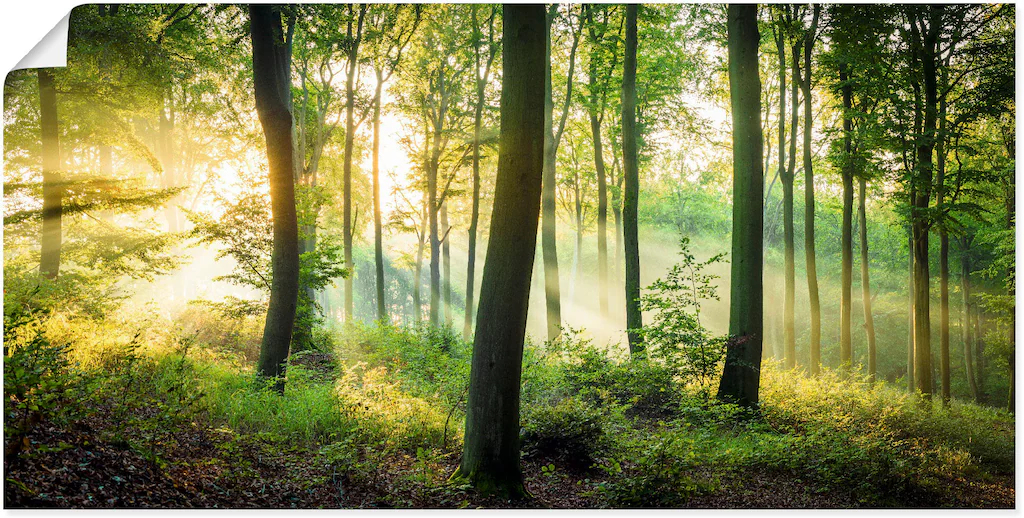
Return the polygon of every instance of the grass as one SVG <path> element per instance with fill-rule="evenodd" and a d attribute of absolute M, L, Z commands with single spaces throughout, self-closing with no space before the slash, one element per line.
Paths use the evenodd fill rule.
<path fill-rule="evenodd" d="M 957 504 L 943 496 L 957 482 L 1008 479 L 1014 471 L 1014 419 L 1009 413 L 955 400 L 947 407 L 912 396 L 886 383 L 870 383 L 857 373 L 847 375 L 829 371 L 814 379 L 767 361 L 762 370 L 761 407 L 755 414 L 708 399 L 707 390 L 675 380 L 656 362 L 628 362 L 584 343 L 526 346 L 522 403 L 524 460 L 543 466 L 532 484 L 576 484 L 590 505 L 614 507 L 712 505 L 756 505 L 768 496 L 741 489 L 761 479 L 795 488 L 781 505 L 886 506 Z M 230 432 L 242 441 L 251 440 L 307 451 L 310 460 L 378 479 L 389 458 L 402 458 L 410 467 L 401 480 L 416 486 L 423 501 L 444 501 L 444 470 L 452 468 L 460 450 L 471 347 L 450 329 L 353 326 L 335 336 L 335 370 L 327 376 L 298 365 L 289 367 L 285 395 L 278 395 L 256 383 L 251 367 L 222 340 L 208 345 L 195 334 L 184 335 L 172 322 L 129 315 L 107 321 L 48 319 L 45 328 L 50 340 L 69 344 L 76 371 L 92 381 L 77 405 L 101 405 L 115 398 L 136 398 L 127 408 L 136 413 L 136 430 L 150 430 L 149 451 L 170 443 L 158 434 L 160 427 L 180 427 L 196 421 Z"/>

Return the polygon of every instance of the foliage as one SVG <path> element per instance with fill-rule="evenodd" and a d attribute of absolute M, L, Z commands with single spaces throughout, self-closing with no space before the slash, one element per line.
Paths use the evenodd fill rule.
<path fill-rule="evenodd" d="M 664 279 L 657 279 L 641 298 L 641 306 L 643 310 L 656 312 L 652 321 L 644 327 L 643 334 L 650 356 L 664 362 L 669 367 L 684 381 L 696 383 L 705 390 L 709 390 L 719 377 L 719 367 L 725 352 L 725 338 L 713 336 L 700 322 L 701 302 L 705 300 L 719 300 L 715 281 L 719 276 L 706 272 L 707 267 L 724 261 L 725 254 L 717 254 L 699 263 L 690 251 L 689 238 L 683 237 L 680 241 L 682 260 L 671 268 Z"/>

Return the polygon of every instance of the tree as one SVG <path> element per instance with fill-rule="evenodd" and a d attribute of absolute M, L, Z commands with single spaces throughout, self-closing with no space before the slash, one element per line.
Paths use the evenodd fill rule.
<path fill-rule="evenodd" d="M 623 173 L 625 184 L 623 204 L 623 229 L 624 241 L 626 322 L 630 352 L 634 355 L 641 353 L 643 349 L 641 330 L 643 326 L 640 305 L 640 274 L 637 206 L 639 199 L 639 168 L 637 146 L 636 113 L 637 5 L 629 4 L 626 8 L 626 37 L 622 91 L 622 129 Z"/>
<path fill-rule="evenodd" d="M 618 41 L 612 40 L 611 45 L 605 42 L 609 24 L 610 12 L 608 8 L 595 5 L 585 5 L 584 10 L 589 35 L 590 49 L 588 78 L 589 96 L 587 107 L 593 142 L 593 150 L 596 174 L 598 182 L 597 238 L 598 254 L 599 306 L 602 317 L 609 317 L 608 284 L 607 216 L 608 210 L 608 182 L 604 158 L 601 127 L 604 119 L 607 96 L 611 81 L 611 71 L 617 67 Z M 602 19 L 595 21 L 594 10 L 603 15 Z M 607 46 L 611 46 L 611 56 L 606 58 Z M 604 75 L 600 73 L 602 65 L 606 66 Z"/>
<path fill-rule="evenodd" d="M 383 239 L 383 229 L 381 215 L 380 175 L 379 166 L 381 109 L 383 87 L 400 65 L 403 52 L 411 40 L 421 19 L 421 9 L 419 5 L 409 6 L 386 6 L 382 5 L 373 7 L 370 16 L 370 25 L 373 29 L 372 58 L 376 82 L 372 103 L 373 111 L 372 186 L 373 191 L 375 280 L 377 307 L 377 319 L 386 323 L 389 319 L 385 297 Z M 412 10 L 412 15 L 405 15 L 406 11 Z"/>
<path fill-rule="evenodd" d="M 62 241 L 62 222 L 63 190 L 59 146 L 59 126 L 57 110 L 57 99 L 53 76 L 48 69 L 41 68 L 37 70 L 39 90 L 40 123 L 42 146 L 43 194 L 42 231 L 39 272 L 42 276 L 51 279 L 56 279 L 59 273 Z"/>
<path fill-rule="evenodd" d="M 353 13 L 354 6 L 350 4 L 347 8 L 348 12 L 345 43 L 347 50 L 346 62 L 345 105 L 345 131 L 343 173 L 343 233 L 346 268 L 353 269 L 352 257 L 353 227 L 352 214 L 353 210 L 352 185 L 352 167 L 355 133 L 357 126 L 354 117 L 357 69 L 359 64 L 359 49 L 363 36 L 363 26 L 368 4 L 360 4 L 358 14 Z M 348 323 L 352 320 L 354 308 L 353 278 L 351 274 L 344 282 L 345 296 L 345 318 Z"/>
<path fill-rule="evenodd" d="M 803 68 L 801 87 L 804 99 L 803 161 L 805 176 L 805 206 L 804 221 L 806 269 L 807 274 L 810 306 L 809 310 L 811 323 L 810 336 L 810 373 L 817 376 L 821 365 L 821 316 L 816 262 L 815 241 L 815 220 L 814 182 L 811 143 L 813 128 L 812 99 L 811 93 L 812 77 L 812 53 L 817 33 L 818 22 L 821 8 L 820 4 L 814 4 L 811 25 L 804 33 Z M 799 76 L 801 71 L 797 70 L 795 76 Z"/>
<path fill-rule="evenodd" d="M 551 64 L 551 31 L 557 18 L 559 4 L 552 4 L 548 9 L 546 20 L 548 36 L 546 57 L 548 64 L 545 74 L 545 121 L 546 133 L 544 163 L 544 185 L 542 199 L 542 248 L 544 269 L 548 340 L 555 340 L 561 332 L 561 308 L 558 260 L 556 245 L 556 166 L 558 149 L 568 116 L 572 97 L 576 53 L 582 30 L 582 19 L 578 28 L 573 28 L 569 19 L 572 36 L 572 43 L 568 63 L 568 73 L 566 81 L 566 92 L 560 112 L 559 121 L 555 124 L 553 110 L 554 106 Z"/>
<path fill-rule="evenodd" d="M 733 131 L 733 219 L 731 265 L 731 290 L 729 332 L 725 363 L 717 398 L 748 407 L 755 407 L 758 403 L 759 375 L 762 354 L 763 306 L 762 294 L 763 238 L 762 220 L 763 180 L 763 161 L 758 53 L 757 5 L 729 4 L 728 9 L 728 62 Z"/>
<path fill-rule="evenodd" d="M 282 7 L 252 4 L 249 8 L 250 20 L 250 32 L 253 50 L 253 68 L 256 108 L 266 140 L 273 225 L 273 245 L 271 291 L 257 370 L 261 376 L 276 379 L 275 387 L 278 392 L 284 391 L 283 374 L 292 336 L 299 286 L 298 224 L 295 204 L 291 101 L 291 54 L 293 18 L 289 17 L 287 29 L 282 24 Z"/>
<path fill-rule="evenodd" d="M 519 402 L 523 348 L 531 274 L 535 252 L 542 185 L 545 140 L 543 104 L 535 101 L 544 94 L 545 44 L 546 21 L 543 5 L 508 4 L 503 8 L 503 51 L 500 138 L 497 177 L 491 223 L 491 239 L 486 254 L 470 375 L 464 448 L 461 463 L 454 477 L 468 479 L 479 491 L 513 497 L 525 496 L 520 465 L 519 434 Z"/>
<path fill-rule="evenodd" d="M 468 341 L 471 333 L 474 320 L 475 275 L 480 202 L 481 179 L 480 174 L 480 150 L 486 87 L 490 77 L 492 64 L 499 48 L 495 41 L 495 21 L 498 9 L 497 5 L 490 6 L 490 13 L 487 19 L 487 38 L 485 46 L 478 16 L 478 5 L 473 3 L 472 10 L 473 38 L 476 102 L 474 109 L 473 150 L 472 165 L 473 171 L 472 202 L 468 240 L 467 279 L 463 339 Z"/>

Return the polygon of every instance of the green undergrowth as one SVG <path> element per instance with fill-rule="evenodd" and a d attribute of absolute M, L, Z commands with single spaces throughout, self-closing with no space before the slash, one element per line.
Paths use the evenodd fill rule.
<path fill-rule="evenodd" d="M 955 400 L 947 408 L 937 401 L 928 403 L 884 383 L 870 383 L 858 374 L 824 373 L 815 379 L 768 361 L 762 369 L 761 407 L 751 412 L 709 398 L 713 388 L 685 379 L 658 360 L 629 360 L 622 352 L 605 350 L 582 338 L 583 333 L 569 330 L 560 342 L 525 345 L 520 438 L 524 459 L 544 466 L 533 484 L 555 479 L 554 473 L 568 473 L 598 505 L 613 507 L 683 506 L 695 498 L 733 490 L 748 476 L 799 481 L 807 493 L 835 495 L 850 505 L 878 506 L 907 504 L 903 495 L 940 492 L 950 479 L 984 480 L 1013 474 L 1014 466 L 1014 419 L 1009 413 Z M 128 422 L 109 436 L 158 459 L 161 449 L 173 444 L 175 429 L 199 422 L 283 448 L 301 447 L 311 458 L 367 479 L 378 476 L 389 456 L 406 456 L 414 466 L 406 481 L 428 494 L 445 485 L 444 464 L 451 465 L 461 448 L 471 346 L 450 328 L 362 325 L 335 332 L 329 373 L 296 364 L 289 367 L 284 395 L 278 395 L 256 381 L 244 342 L 236 354 L 223 336 L 211 344 L 186 324 L 133 314 L 100 320 L 5 311 L 5 439 L 31 428 L 34 414 L 65 425 L 90 414 L 106 413 L 110 422 Z"/>

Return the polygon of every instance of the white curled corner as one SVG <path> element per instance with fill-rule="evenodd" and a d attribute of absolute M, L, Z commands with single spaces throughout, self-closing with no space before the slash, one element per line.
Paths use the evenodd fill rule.
<path fill-rule="evenodd" d="M 28 54 L 17 63 L 13 70 L 39 68 L 63 67 L 67 66 L 67 49 L 70 15 L 70 11 L 34 46 Z"/>

